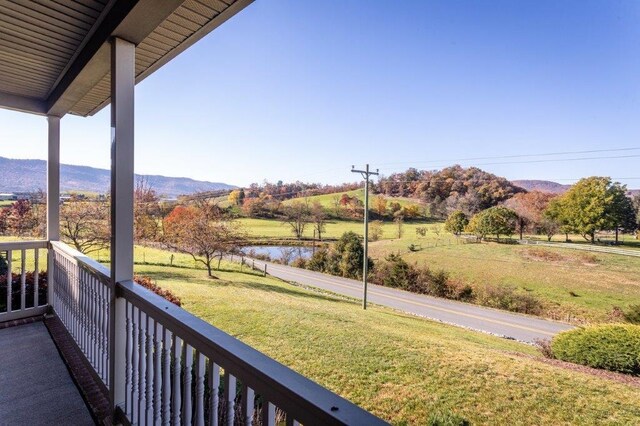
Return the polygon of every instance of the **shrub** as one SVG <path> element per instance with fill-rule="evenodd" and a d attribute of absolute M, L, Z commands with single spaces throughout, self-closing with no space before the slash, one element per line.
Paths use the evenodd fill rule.
<path fill-rule="evenodd" d="M 639 324 L 640 326 L 640 304 L 636 304 L 638 305 L 631 305 L 623 314 L 625 320 L 630 323 L 635 324 Z"/>
<path fill-rule="evenodd" d="M 486 285 L 478 294 L 478 300 L 479 304 L 499 309 L 508 310 L 514 312 L 537 315 L 541 314 L 543 310 L 543 306 L 541 301 L 530 295 L 519 293 L 512 287 Z"/>
<path fill-rule="evenodd" d="M 628 324 L 607 324 L 575 329 L 561 333 L 554 337 L 551 347 L 554 356 L 561 360 L 597 368 L 618 372 L 636 375 L 640 375 L 640 326 Z"/>
<path fill-rule="evenodd" d="M 551 340 L 547 339 L 534 339 L 534 344 L 545 358 L 553 359 L 554 357 L 553 352 L 551 348 Z"/>
<path fill-rule="evenodd" d="M 293 267 L 302 268 L 302 269 L 306 268 L 307 261 L 302 257 L 296 257 L 291 264 Z"/>
<path fill-rule="evenodd" d="M 12 272 L 11 283 L 11 305 L 12 309 L 17 310 L 21 308 L 21 283 L 22 277 L 21 273 Z M 32 270 L 25 273 L 25 307 L 29 308 L 33 306 L 34 302 L 35 284 L 35 274 Z M 47 271 L 41 271 L 38 275 L 38 303 L 41 305 L 47 303 Z M 6 307 L 8 285 L 7 284 L 7 274 L 5 269 L 5 273 L 0 274 L 0 312 L 5 311 Z"/>
<path fill-rule="evenodd" d="M 315 251 L 315 252 L 306 263 L 306 267 L 307 269 L 319 272 L 326 272 L 328 267 L 329 259 L 329 251 L 325 246 Z"/>
<path fill-rule="evenodd" d="M 134 275 L 134 281 L 138 284 L 144 287 L 167 300 L 168 301 L 178 306 L 181 306 L 181 299 L 176 295 L 169 290 L 163 289 L 153 282 L 150 277 L 144 276 Z"/>
<path fill-rule="evenodd" d="M 0 275 L 6 274 L 8 266 L 6 260 L 2 254 L 0 254 Z"/>

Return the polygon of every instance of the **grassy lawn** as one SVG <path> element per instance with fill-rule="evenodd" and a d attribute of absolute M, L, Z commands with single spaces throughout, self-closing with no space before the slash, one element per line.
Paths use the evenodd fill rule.
<path fill-rule="evenodd" d="M 218 272 L 219 280 L 207 279 L 203 270 L 145 265 L 137 265 L 135 271 L 151 277 L 180 296 L 186 309 L 279 361 L 395 424 L 425 424 L 431 412 L 449 411 L 465 417 L 474 424 L 530 424 L 533 417 L 536 424 L 632 424 L 640 417 L 640 392 L 635 388 L 581 373 L 546 364 L 535 357 L 535 350 L 529 346 L 398 313 L 388 309 L 373 307 L 364 313 L 356 302 L 291 286 L 275 279 L 237 272 Z M 237 270 L 237 266 L 224 263 L 224 269 Z"/>

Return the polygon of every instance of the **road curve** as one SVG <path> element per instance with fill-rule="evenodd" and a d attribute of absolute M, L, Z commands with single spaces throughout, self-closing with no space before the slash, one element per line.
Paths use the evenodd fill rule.
<path fill-rule="evenodd" d="M 549 339 L 559 332 L 572 329 L 570 325 L 538 318 L 430 296 L 421 295 L 400 290 L 369 284 L 368 289 L 368 301 L 380 305 L 451 324 L 529 343 L 533 343 L 537 339 Z M 281 279 L 307 285 L 354 298 L 362 299 L 362 282 L 288 266 L 255 260 L 255 267 L 263 270 L 266 263 L 268 274 Z"/>

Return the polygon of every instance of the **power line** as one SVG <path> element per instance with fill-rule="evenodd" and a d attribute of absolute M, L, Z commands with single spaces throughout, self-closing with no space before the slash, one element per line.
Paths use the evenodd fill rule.
<path fill-rule="evenodd" d="M 553 156 L 580 154 L 587 154 L 607 152 L 635 151 L 640 150 L 640 147 L 628 147 L 624 148 L 617 148 L 593 150 L 571 151 L 532 154 L 520 154 L 496 156 L 478 157 L 474 157 L 454 159 L 433 160 L 423 161 L 399 162 L 379 163 L 382 165 L 393 165 L 416 164 L 427 164 L 449 162 L 457 162 L 483 160 L 518 158 Z"/>

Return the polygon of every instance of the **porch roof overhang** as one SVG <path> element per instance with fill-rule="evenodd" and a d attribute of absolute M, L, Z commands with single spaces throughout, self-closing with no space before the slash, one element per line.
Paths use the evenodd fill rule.
<path fill-rule="evenodd" d="M 254 0 L 7 0 L 0 3 L 0 107 L 41 115 L 63 116 L 68 113 L 83 116 L 91 116 L 110 103 L 110 56 L 109 39 L 119 37 L 136 45 L 135 82 L 141 81 L 244 8 Z"/>

